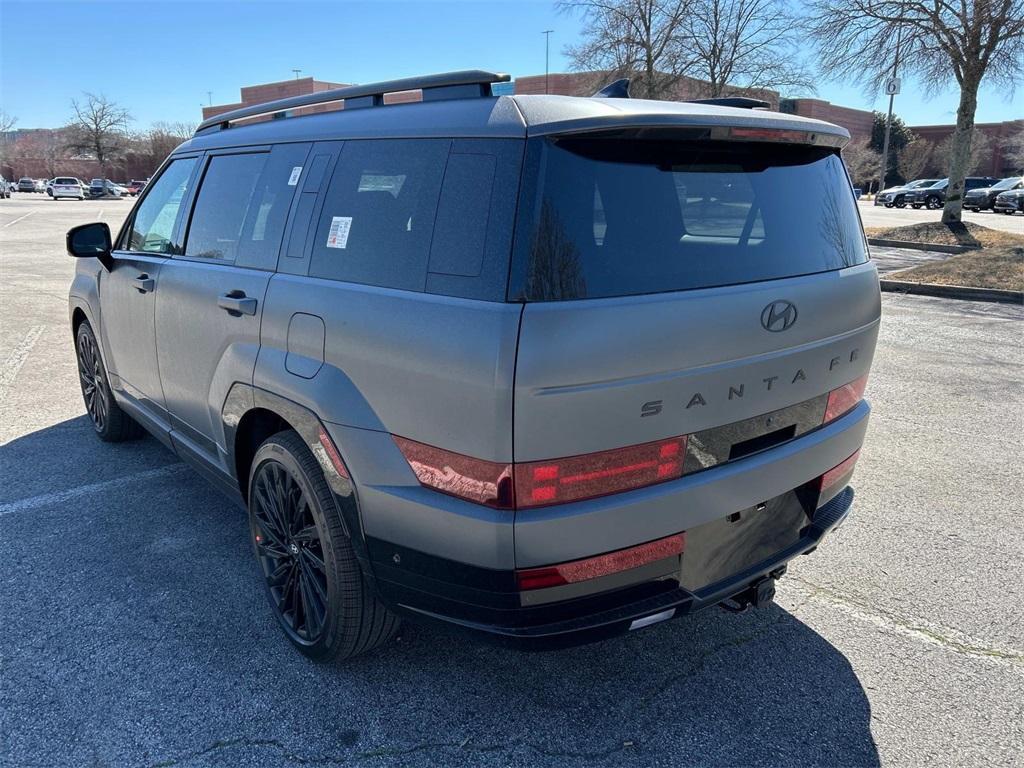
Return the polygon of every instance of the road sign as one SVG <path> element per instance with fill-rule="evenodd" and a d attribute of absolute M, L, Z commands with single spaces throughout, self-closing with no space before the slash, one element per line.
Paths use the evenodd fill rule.
<path fill-rule="evenodd" d="M 901 83 L 900 78 L 894 77 L 888 78 L 885 83 L 885 91 L 886 95 L 896 95 L 900 93 L 900 87 Z"/>

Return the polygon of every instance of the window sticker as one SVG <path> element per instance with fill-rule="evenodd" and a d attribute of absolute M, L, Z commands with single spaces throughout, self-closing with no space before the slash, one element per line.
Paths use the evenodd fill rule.
<path fill-rule="evenodd" d="M 288 186 L 295 186 L 299 180 L 302 170 L 303 166 L 297 166 L 292 169 L 288 182 Z"/>
<path fill-rule="evenodd" d="M 326 247 L 331 248 L 346 248 L 349 234 L 352 222 L 352 217 L 346 217 L 336 216 L 332 218 L 327 240 Z"/>

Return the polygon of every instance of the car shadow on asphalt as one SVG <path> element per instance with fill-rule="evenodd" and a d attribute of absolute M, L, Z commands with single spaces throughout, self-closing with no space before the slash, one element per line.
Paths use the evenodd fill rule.
<path fill-rule="evenodd" d="M 76 419 L 0 446 L 0 464 L 47 453 L 53 471 L 78 481 L 93 471 L 146 459 L 123 476 L 73 497 L 50 487 L 36 504 L 15 490 L 0 521 L 0 594 L 7 596 L 0 636 L 6 668 L 0 708 L 16 727 L 6 757 L 15 763 L 78 764 L 88 759 L 122 765 L 154 765 L 166 760 L 202 765 L 353 762 L 454 765 L 879 765 L 867 695 L 843 653 L 788 610 L 774 606 L 736 616 L 714 609 L 595 644 L 553 652 L 524 652 L 497 647 L 469 636 L 409 623 L 389 645 L 340 666 L 316 666 L 289 646 L 266 605 L 248 541 L 244 514 L 149 438 L 120 446 L 101 445 Z M 162 474 L 145 468 L 155 463 L 170 468 Z M 49 449 L 56 441 L 64 445 L 64 456 Z M 147 471 L 143 485 L 132 480 Z"/>

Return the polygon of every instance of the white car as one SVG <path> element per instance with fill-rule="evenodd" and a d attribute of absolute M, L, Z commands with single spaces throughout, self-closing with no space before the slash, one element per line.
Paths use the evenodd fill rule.
<path fill-rule="evenodd" d="M 79 179 L 72 177 L 57 177 L 50 182 L 48 186 L 52 196 L 55 201 L 61 198 L 72 198 L 81 200 L 85 199 L 84 185 Z"/>

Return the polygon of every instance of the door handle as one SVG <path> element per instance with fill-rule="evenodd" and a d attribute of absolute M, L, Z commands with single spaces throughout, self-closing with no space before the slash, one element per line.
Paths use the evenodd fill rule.
<path fill-rule="evenodd" d="M 255 315 L 258 301 L 254 298 L 246 297 L 243 291 L 238 290 L 234 290 L 218 297 L 218 306 L 234 316 L 249 315 Z"/>
<path fill-rule="evenodd" d="M 152 292 L 155 287 L 155 281 L 146 274 L 142 273 L 132 280 L 134 287 L 141 293 L 145 293 Z"/>

